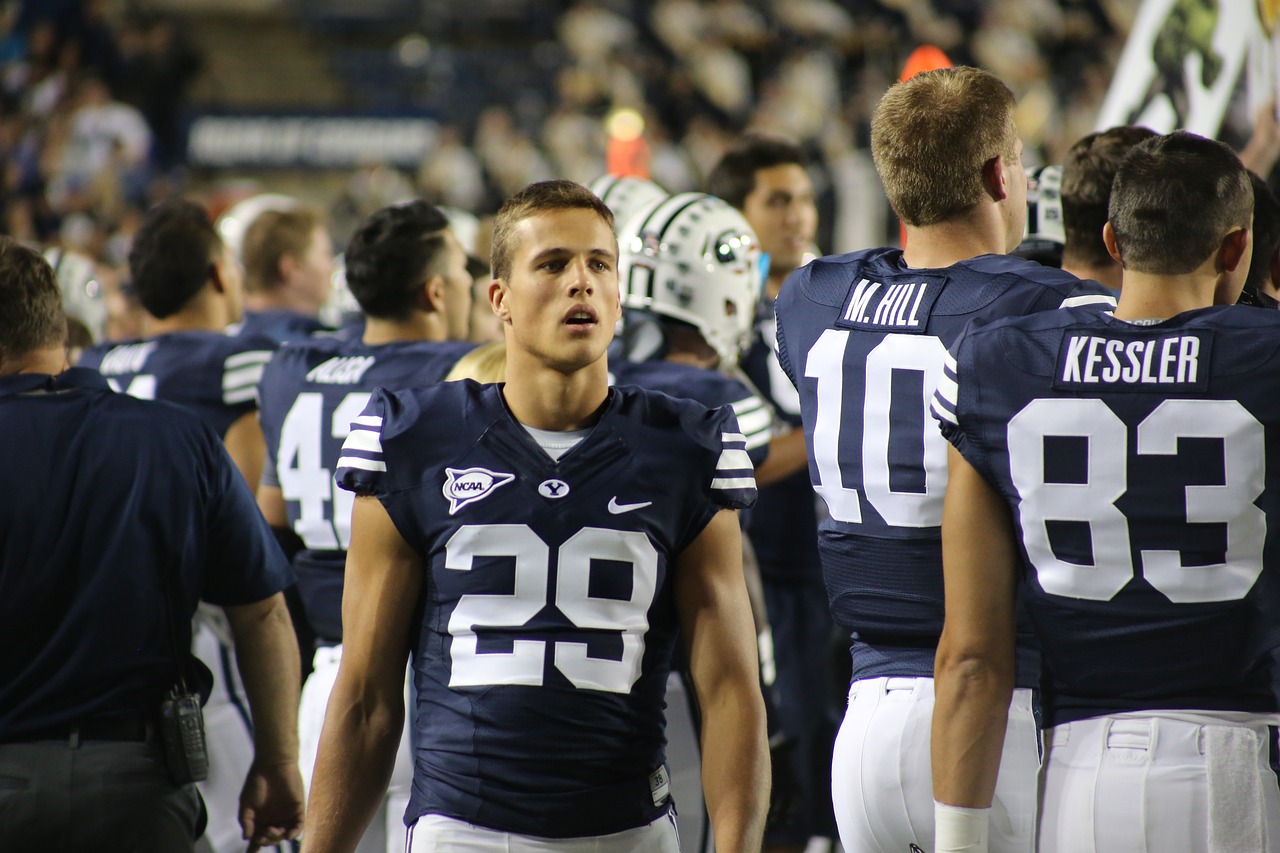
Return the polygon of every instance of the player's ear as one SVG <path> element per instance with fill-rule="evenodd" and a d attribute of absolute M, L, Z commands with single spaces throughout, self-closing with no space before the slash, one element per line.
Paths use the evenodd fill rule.
<path fill-rule="evenodd" d="M 1242 261 L 1250 256 L 1250 230 L 1246 228 L 1238 228 L 1228 233 L 1223 239 L 1217 254 L 1217 272 L 1234 272 Z"/>
<path fill-rule="evenodd" d="M 501 279 L 494 278 L 489 284 L 488 295 L 490 304 L 495 314 L 505 323 L 510 321 L 510 309 L 507 299 L 507 290 L 505 282 Z"/>
<path fill-rule="evenodd" d="M 985 162 L 982 169 L 983 183 L 988 193 L 993 200 L 998 202 L 1004 200 L 1008 195 L 1008 183 L 1007 165 L 1002 154 Z"/>
<path fill-rule="evenodd" d="M 216 260 L 211 260 L 208 267 L 207 280 L 215 292 L 221 294 L 226 292 L 227 288 L 225 278 L 219 262 Z"/>
<path fill-rule="evenodd" d="M 444 299 L 445 289 L 445 282 L 442 276 L 438 274 L 431 276 L 423 282 L 418 293 L 418 308 L 427 313 L 444 313 L 446 307 Z"/>
<path fill-rule="evenodd" d="M 1116 239 L 1114 231 L 1109 221 L 1103 225 L 1102 237 L 1104 245 L 1109 255 L 1118 263 L 1123 264 L 1119 248 Z"/>

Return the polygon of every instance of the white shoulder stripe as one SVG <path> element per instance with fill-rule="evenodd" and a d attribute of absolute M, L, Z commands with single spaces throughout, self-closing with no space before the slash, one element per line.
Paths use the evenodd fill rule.
<path fill-rule="evenodd" d="M 753 470 L 753 463 L 745 450 L 737 449 L 724 449 L 719 457 L 716 468 L 717 471 Z"/>
<path fill-rule="evenodd" d="M 731 404 L 736 416 L 740 417 L 747 412 L 753 412 L 765 407 L 764 401 L 755 394 L 749 397 L 735 402 Z"/>
<path fill-rule="evenodd" d="M 225 405 L 236 405 L 257 400 L 257 389 L 255 385 L 248 385 L 246 386 L 232 390 L 224 390 L 223 397 L 223 401 Z"/>
<path fill-rule="evenodd" d="M 368 415 L 359 415 L 351 421 L 352 426 L 364 426 L 381 428 L 384 419 L 380 416 Z"/>
<path fill-rule="evenodd" d="M 944 400 L 954 407 L 958 399 L 958 385 L 955 380 L 944 374 L 939 379 L 938 385 L 936 391 L 938 398 Z"/>
<path fill-rule="evenodd" d="M 768 443 L 772 438 L 771 430 L 763 430 L 752 434 L 746 441 L 746 450 L 752 450 Z"/>
<path fill-rule="evenodd" d="M 953 374 L 958 372 L 958 363 L 949 350 L 945 355 L 944 366 L 949 369 L 950 369 Z"/>
<path fill-rule="evenodd" d="M 771 426 L 772 420 L 770 412 L 764 408 L 738 416 L 738 424 L 745 436 L 749 436 L 763 431 L 768 432 Z"/>
<path fill-rule="evenodd" d="M 958 426 L 958 418 L 941 404 L 939 400 L 935 399 L 931 409 L 935 416 L 952 424 Z"/>
<path fill-rule="evenodd" d="M 237 389 L 246 386 L 256 386 L 260 380 L 264 370 L 264 365 L 258 364 L 229 369 L 223 374 L 222 385 L 224 390 Z"/>
<path fill-rule="evenodd" d="M 384 472 L 387 470 L 384 462 L 376 461 L 355 457 L 344 456 L 339 458 L 338 463 L 338 468 L 345 467 L 376 472 Z"/>
<path fill-rule="evenodd" d="M 1064 299 L 1060 306 L 1062 308 L 1066 308 L 1097 304 L 1103 304 L 1112 307 L 1116 307 L 1116 301 L 1112 296 L 1101 294 L 1085 294 Z"/>
<path fill-rule="evenodd" d="M 717 477 L 712 480 L 711 485 L 712 489 L 726 490 L 741 489 L 751 489 L 755 488 L 755 482 L 754 477 L 721 478 Z"/>
<path fill-rule="evenodd" d="M 257 350 L 238 353 L 228 357 L 224 362 L 225 369 L 230 370 L 252 364 L 262 365 L 269 361 L 274 353 L 272 350 Z"/>
<path fill-rule="evenodd" d="M 722 444 L 739 443 L 745 444 L 746 440 L 745 435 L 740 432 L 735 433 L 723 432 L 721 435 L 721 440 Z"/>
<path fill-rule="evenodd" d="M 350 432 L 344 442 L 343 451 L 359 451 L 382 454 L 382 448 L 379 433 L 371 430 L 358 429 Z"/>

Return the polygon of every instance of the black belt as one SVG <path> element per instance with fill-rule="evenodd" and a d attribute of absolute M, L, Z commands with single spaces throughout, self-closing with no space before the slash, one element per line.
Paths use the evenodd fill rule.
<path fill-rule="evenodd" d="M 140 742 L 149 740 L 156 732 L 155 724 L 148 718 L 140 715 L 123 715 L 93 719 L 74 724 L 66 724 L 48 727 L 13 737 L 0 739 L 8 743 L 68 740 L 73 746 L 82 741 L 113 741 Z"/>

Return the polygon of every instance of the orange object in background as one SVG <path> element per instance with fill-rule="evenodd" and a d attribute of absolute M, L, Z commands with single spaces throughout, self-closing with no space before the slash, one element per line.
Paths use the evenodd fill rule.
<path fill-rule="evenodd" d="M 650 148 L 644 136 L 645 123 L 643 117 L 635 110 L 625 108 L 614 111 L 605 121 L 605 127 L 608 137 L 606 152 L 606 171 L 611 175 L 649 179 Z"/>

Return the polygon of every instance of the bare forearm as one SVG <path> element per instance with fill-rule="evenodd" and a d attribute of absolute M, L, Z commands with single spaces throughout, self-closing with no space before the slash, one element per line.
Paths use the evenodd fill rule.
<path fill-rule="evenodd" d="M 304 853 L 327 853 L 331 851 L 353 851 L 373 818 L 384 796 L 393 768 L 404 715 L 401 703 L 390 706 L 374 701 L 367 703 L 352 699 L 352 691 L 343 687 L 339 680 L 328 706 L 308 802 L 308 816 Z"/>
<path fill-rule="evenodd" d="M 935 671 L 935 704 L 932 725 L 931 757 L 935 800 L 944 804 L 973 808 L 987 808 L 992 804 L 1007 722 L 1008 710 L 1012 692 L 1012 675 L 981 661 L 971 659 L 950 663 L 945 658 L 945 651 L 941 650 Z"/>
<path fill-rule="evenodd" d="M 300 689 L 300 664 L 296 637 L 283 595 L 278 593 L 265 601 L 245 606 L 225 608 L 235 641 L 237 663 L 252 715 L 256 762 L 274 764 L 298 761 L 297 714 Z"/>
<path fill-rule="evenodd" d="M 717 691 L 717 698 L 702 703 L 702 776 L 706 805 L 713 827 L 716 849 L 728 853 L 760 850 L 769 797 L 770 766 L 763 704 L 758 687 L 753 684 L 750 689 Z"/>

